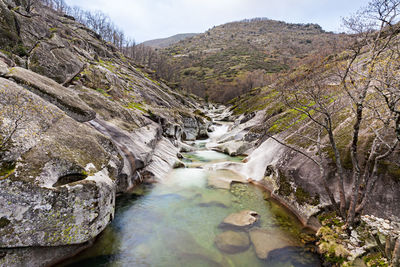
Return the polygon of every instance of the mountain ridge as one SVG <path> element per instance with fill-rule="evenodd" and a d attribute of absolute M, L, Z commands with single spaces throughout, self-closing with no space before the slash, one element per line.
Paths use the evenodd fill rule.
<path fill-rule="evenodd" d="M 200 33 L 179 33 L 181 34 L 176 34 L 172 36 L 164 38 L 159 38 L 145 41 L 140 44 L 147 46 L 154 48 L 165 48 L 178 42 L 185 39 L 193 37 L 199 34 Z"/>
<path fill-rule="evenodd" d="M 221 102 L 229 100 L 257 86 L 265 85 L 265 81 L 275 74 L 301 64 L 313 55 L 330 49 L 335 46 L 340 47 L 344 45 L 350 37 L 344 34 L 338 34 L 324 31 L 318 24 L 297 24 L 263 18 L 256 18 L 233 22 L 213 27 L 206 32 L 178 42 L 160 50 L 162 54 L 166 56 L 177 74 L 174 81 L 179 83 L 185 89 L 200 96 Z M 253 80 L 253 82 L 246 82 L 246 80 Z"/>

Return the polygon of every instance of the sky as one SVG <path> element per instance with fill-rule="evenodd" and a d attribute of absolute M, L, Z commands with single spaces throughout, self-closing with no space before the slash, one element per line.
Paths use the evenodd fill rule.
<path fill-rule="evenodd" d="M 341 25 L 341 18 L 351 15 L 361 7 L 367 4 L 369 0 L 65 0 L 69 6 L 78 6 L 86 10 L 100 10 L 110 16 L 112 20 L 126 35 L 135 39 L 137 43 L 153 39 L 168 37 L 180 33 L 202 33 L 215 26 L 230 22 L 257 17 L 261 17 L 295 23 L 318 23 L 325 31 L 343 32 Z"/>

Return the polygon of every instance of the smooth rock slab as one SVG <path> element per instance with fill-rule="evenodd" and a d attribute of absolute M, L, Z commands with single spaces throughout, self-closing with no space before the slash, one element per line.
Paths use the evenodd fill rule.
<path fill-rule="evenodd" d="M 12 78 L 18 82 L 29 87 L 31 91 L 61 109 L 68 115 L 80 122 L 90 121 L 96 117 L 96 113 L 83 101 L 79 97 L 74 91 L 61 85 L 49 78 L 40 75 L 29 70 L 18 67 L 14 67 L 9 70 L 7 77 Z"/>
<path fill-rule="evenodd" d="M 241 252 L 247 250 L 250 245 L 250 241 L 248 235 L 244 232 L 243 232 L 226 231 L 216 236 L 215 241 L 215 243 L 218 249 L 224 252 L 229 253 L 236 253 Z"/>
<path fill-rule="evenodd" d="M 269 254 L 271 251 L 293 245 L 293 243 L 283 236 L 277 229 L 271 230 L 256 228 L 257 229 L 251 229 L 249 233 L 251 241 L 255 249 L 257 257 L 261 259 L 267 259 Z"/>
<path fill-rule="evenodd" d="M 232 201 L 231 194 L 226 191 L 218 192 L 220 191 L 212 191 L 206 190 L 199 195 L 198 204 L 200 206 L 207 206 L 205 207 L 212 206 L 217 206 L 226 208 L 231 206 L 232 205 Z"/>
<path fill-rule="evenodd" d="M 221 225 L 222 226 L 230 226 L 242 228 L 251 227 L 258 219 L 258 213 L 254 211 L 248 210 L 243 210 L 243 211 L 236 213 L 234 213 L 226 217 L 223 221 Z"/>
<path fill-rule="evenodd" d="M 240 175 L 232 171 L 228 170 L 218 170 L 216 171 L 211 173 L 208 177 L 208 186 L 215 188 L 222 189 L 227 189 L 229 190 L 232 183 L 232 182 L 247 183 L 248 183 L 247 179 L 244 178 Z"/>

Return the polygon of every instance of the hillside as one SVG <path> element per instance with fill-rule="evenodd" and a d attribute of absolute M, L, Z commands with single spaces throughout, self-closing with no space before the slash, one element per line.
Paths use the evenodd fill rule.
<path fill-rule="evenodd" d="M 193 36 L 179 35 L 149 42 L 154 46 L 136 45 L 104 14 L 70 8 L 61 0 L 0 0 L 0 266 L 58 266 L 65 258 L 73 257 L 74 266 L 92 265 L 207 266 L 359 266 L 400 267 L 400 192 L 400 4 L 398 0 L 377 0 L 345 22 L 351 34 L 327 33 L 317 24 L 293 24 L 261 18 L 228 23 Z"/>
<path fill-rule="evenodd" d="M 311 24 L 289 24 L 284 22 L 265 19 L 254 19 L 224 24 L 213 28 L 202 34 L 181 41 L 164 49 L 162 53 L 169 57 L 171 65 L 176 68 L 177 80 L 184 88 L 201 96 L 207 96 L 211 99 L 219 101 L 226 101 L 257 86 L 265 84 L 274 74 L 294 67 L 316 54 L 331 51 L 335 45 L 338 49 L 347 42 L 348 36 L 325 32 L 319 25 Z"/>
<path fill-rule="evenodd" d="M 199 35 L 196 33 L 185 33 L 183 34 L 177 34 L 173 36 L 170 37 L 157 39 L 151 40 L 146 41 L 142 43 L 143 45 L 154 48 L 165 48 L 169 46 L 173 45 L 181 41 L 194 36 Z"/>
<path fill-rule="evenodd" d="M 179 163 L 178 154 L 181 140 L 192 140 L 205 135 L 209 122 L 204 116 L 195 115 L 194 111 L 201 108 L 201 100 L 193 96 L 185 95 L 152 78 L 152 73 L 124 56 L 115 46 L 101 39 L 99 35 L 71 17 L 37 2 L 29 9 L 26 2 L 0 0 L 0 33 L 0 170 L 0 266 L 48 266 L 86 246 L 88 242 L 101 233 L 113 218 L 115 209 L 115 196 L 128 190 L 145 179 L 158 179 L 171 170 L 175 163 Z"/>

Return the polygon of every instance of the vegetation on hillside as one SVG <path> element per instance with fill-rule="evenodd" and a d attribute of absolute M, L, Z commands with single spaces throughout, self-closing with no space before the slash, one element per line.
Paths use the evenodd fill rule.
<path fill-rule="evenodd" d="M 157 49 L 161 48 L 165 48 L 174 44 L 180 41 L 194 36 L 198 34 L 196 33 L 185 33 L 181 34 L 177 34 L 166 38 L 163 38 L 151 40 L 146 41 L 142 43 L 143 45 Z"/>
<path fill-rule="evenodd" d="M 381 0 L 374 0 L 365 8 L 359 11 L 356 15 L 345 20 L 346 26 L 356 37 L 347 50 L 339 54 L 322 57 L 311 64 L 303 65 L 296 70 L 282 75 L 273 85 L 252 91 L 248 94 L 237 98 L 231 101 L 236 113 L 246 113 L 265 108 L 267 113 L 265 129 L 268 135 L 282 144 L 304 155 L 320 167 L 320 175 L 325 179 L 329 178 L 324 162 L 328 157 L 334 166 L 337 183 L 336 191 L 341 195 L 338 201 L 324 179 L 326 192 L 337 212 L 350 227 L 354 224 L 368 202 L 377 180 L 388 168 L 381 168 L 387 159 L 398 153 L 398 144 L 400 140 L 400 112 L 399 107 L 400 93 L 399 88 L 400 30 L 399 17 L 400 5 L 399 1 Z M 349 194 L 345 191 L 344 180 L 353 181 Z M 391 168 L 398 170 L 398 162 L 392 159 Z M 282 133 L 282 140 L 274 137 L 278 133 Z"/>
<path fill-rule="evenodd" d="M 168 62 L 175 70 L 176 75 L 173 77 L 173 81 L 179 84 L 185 89 L 198 95 L 217 101 L 224 102 L 249 91 L 254 88 L 266 85 L 275 79 L 277 73 L 290 69 L 312 59 L 315 53 L 322 53 L 329 54 L 340 49 L 351 39 L 348 35 L 324 32 L 320 26 L 313 24 L 293 24 L 261 18 L 229 23 L 215 27 L 204 33 L 182 41 L 163 50 L 162 54 L 168 57 Z"/>

